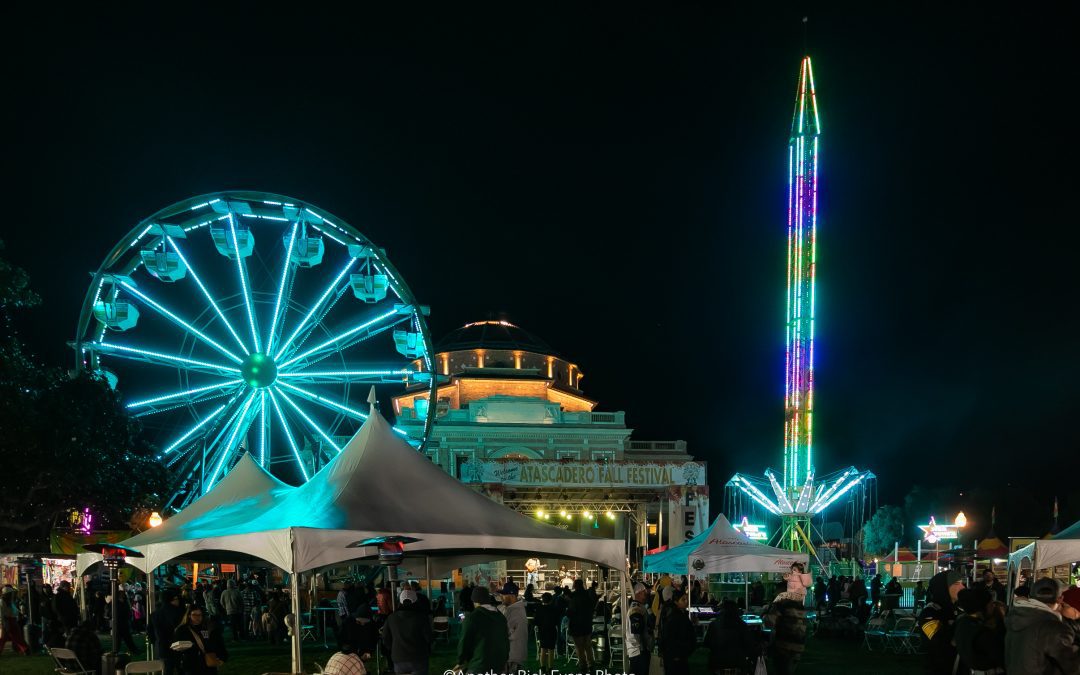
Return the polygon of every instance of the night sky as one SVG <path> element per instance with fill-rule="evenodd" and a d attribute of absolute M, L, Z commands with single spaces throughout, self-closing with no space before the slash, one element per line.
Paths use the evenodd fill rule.
<path fill-rule="evenodd" d="M 1078 308 L 1075 18 L 1051 6 L 1011 11 L 901 4 L 873 15 L 780 5 L 755 13 L 704 6 L 632 11 L 625 7 L 510 5 L 472 14 L 411 4 L 399 14 L 278 13 L 253 4 L 247 11 L 98 6 L 22 17 L 5 38 L 10 171 L 5 255 L 28 270 L 45 306 L 26 316 L 22 335 L 45 360 L 66 363 L 89 273 L 135 222 L 182 198 L 222 189 L 257 189 L 298 197 L 338 215 L 384 247 L 420 300 L 431 305 L 435 337 L 469 321 L 500 316 L 533 331 L 583 367 L 583 388 L 606 410 L 625 410 L 639 440 L 686 439 L 695 455 L 708 461 L 717 512 L 723 483 L 736 470 L 755 473 L 779 464 L 782 442 L 784 280 L 787 144 L 807 12 L 823 130 L 817 337 L 815 451 L 820 474 L 852 464 L 878 473 L 882 503 L 901 500 L 914 484 L 993 492 L 1015 482 L 1037 486 L 1030 527 L 1046 527 L 1055 493 L 1065 514 L 1080 516 L 1080 489 L 1073 488 L 1077 454 Z"/>

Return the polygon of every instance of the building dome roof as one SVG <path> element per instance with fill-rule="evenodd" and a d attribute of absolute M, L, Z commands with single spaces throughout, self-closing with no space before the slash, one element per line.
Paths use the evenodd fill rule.
<path fill-rule="evenodd" d="M 449 333 L 438 341 L 435 346 L 436 353 L 482 349 L 489 350 L 497 350 L 520 351 L 553 356 L 560 355 L 544 341 L 533 334 L 504 320 L 487 320 L 470 323 Z"/>

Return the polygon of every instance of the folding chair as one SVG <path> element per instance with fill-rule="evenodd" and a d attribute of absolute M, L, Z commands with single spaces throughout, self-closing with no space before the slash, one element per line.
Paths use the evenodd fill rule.
<path fill-rule="evenodd" d="M 96 663 L 93 668 L 88 668 L 82 665 L 77 656 L 72 650 L 64 648 L 50 648 L 49 652 L 53 659 L 56 666 L 55 672 L 59 675 L 97 675 L 98 671 Z"/>
<path fill-rule="evenodd" d="M 125 667 L 124 671 L 125 675 L 136 674 L 141 674 L 164 673 L 164 660 L 153 660 L 151 661 L 140 661 L 128 663 Z"/>
<path fill-rule="evenodd" d="M 892 630 L 888 631 L 887 636 L 888 643 L 886 647 L 899 654 L 903 653 L 916 654 L 920 643 L 920 638 L 916 629 L 917 623 L 917 619 L 913 617 L 904 617 L 898 619 Z"/>
<path fill-rule="evenodd" d="M 888 638 L 886 628 L 886 624 L 888 619 L 887 615 L 879 615 L 868 620 L 864 629 L 864 639 L 863 644 L 869 651 L 873 651 L 873 645 L 872 640 L 877 639 L 882 649 L 885 649 Z"/>
<path fill-rule="evenodd" d="M 448 617 L 442 616 L 435 616 L 433 622 L 433 629 L 434 639 L 438 639 L 441 637 L 445 642 L 449 643 L 450 639 L 450 623 Z"/>

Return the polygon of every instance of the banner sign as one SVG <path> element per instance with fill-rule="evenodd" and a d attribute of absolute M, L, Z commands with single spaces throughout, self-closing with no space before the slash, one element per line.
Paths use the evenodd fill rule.
<path fill-rule="evenodd" d="M 463 465 L 461 480 L 468 483 L 494 483 L 548 487 L 645 487 L 696 486 L 705 484 L 705 465 L 700 462 L 591 462 L 532 460 L 516 461 L 485 461 L 472 458 Z"/>

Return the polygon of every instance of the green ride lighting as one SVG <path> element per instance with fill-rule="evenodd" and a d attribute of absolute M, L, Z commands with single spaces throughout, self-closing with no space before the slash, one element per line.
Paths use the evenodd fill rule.
<path fill-rule="evenodd" d="M 274 361 L 264 354 L 256 352 L 249 355 L 241 365 L 241 375 L 244 381 L 252 388 L 261 389 L 271 385 L 277 380 L 278 369 Z"/>

